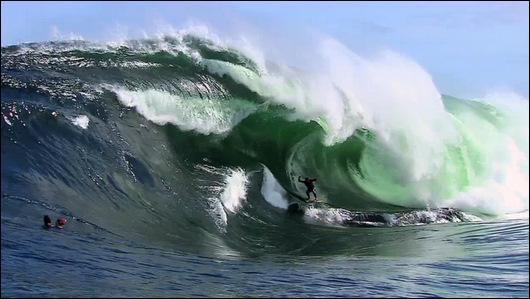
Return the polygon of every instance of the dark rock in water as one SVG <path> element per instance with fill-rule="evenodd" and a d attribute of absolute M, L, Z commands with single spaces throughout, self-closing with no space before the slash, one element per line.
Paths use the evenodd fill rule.
<path fill-rule="evenodd" d="M 288 214 L 293 215 L 302 215 L 304 214 L 304 210 L 303 209 L 300 205 L 299 203 L 291 203 L 288 207 L 287 212 Z"/>

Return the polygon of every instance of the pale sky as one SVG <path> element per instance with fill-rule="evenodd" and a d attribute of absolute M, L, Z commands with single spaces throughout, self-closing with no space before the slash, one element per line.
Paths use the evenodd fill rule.
<path fill-rule="evenodd" d="M 29 42 L 34 42 L 81 37 L 86 40 L 107 41 L 119 38 L 140 38 L 146 32 L 152 32 L 162 24 L 168 24 L 178 29 L 192 22 L 207 25 L 215 31 L 226 33 L 244 31 L 267 35 L 271 47 L 287 48 L 283 46 L 290 43 L 303 43 L 303 36 L 308 33 L 317 33 L 332 36 L 356 53 L 365 54 L 382 49 L 390 49 L 413 59 L 430 73 L 441 93 L 463 97 L 479 97 L 495 91 L 514 91 L 528 98 L 529 80 L 529 2 L 188 2 L 17 2 L 1 1 L 1 46 Z"/>

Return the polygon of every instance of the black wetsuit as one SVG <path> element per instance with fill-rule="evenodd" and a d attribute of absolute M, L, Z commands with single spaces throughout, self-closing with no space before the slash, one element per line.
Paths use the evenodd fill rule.
<path fill-rule="evenodd" d="M 313 193 L 316 201 L 317 197 L 317 196 L 315 192 L 315 187 L 314 182 L 316 182 L 316 179 L 311 179 L 307 178 L 306 180 L 300 180 L 300 176 L 299 178 L 299 182 L 301 182 L 305 184 L 307 189 L 306 193 L 308 201 L 310 198 L 310 193 Z"/>

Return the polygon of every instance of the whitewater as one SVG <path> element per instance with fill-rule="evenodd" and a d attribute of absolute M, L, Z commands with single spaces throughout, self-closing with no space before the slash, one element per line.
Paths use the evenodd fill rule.
<path fill-rule="evenodd" d="M 387 50 L 363 57 L 331 37 L 321 38 L 315 47 L 312 61 L 305 68 L 269 58 L 266 51 L 248 42 L 240 43 L 208 33 L 186 31 L 118 42 L 69 41 L 21 44 L 2 48 L 1 130 L 2 170 L 2 296 L 242 296 L 453 296 L 528 296 L 528 118 L 528 100 L 514 93 L 499 93 L 467 99 L 441 93 L 427 70 L 405 55 Z M 63 232 L 41 230 L 42 215 L 66 217 L 71 221 Z M 305 189 L 297 177 L 317 177 L 318 204 L 304 203 Z M 300 210 L 291 214 L 291 204 L 296 203 Z"/>

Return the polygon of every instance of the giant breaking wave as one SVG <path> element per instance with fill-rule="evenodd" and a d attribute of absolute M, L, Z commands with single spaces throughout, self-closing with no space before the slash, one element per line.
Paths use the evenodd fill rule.
<path fill-rule="evenodd" d="M 117 44 L 102 44 L 80 41 L 27 44 L 2 48 L 2 188 L 5 196 L 37 197 L 57 210 L 68 210 L 103 227 L 112 227 L 121 232 L 136 232 L 142 220 L 166 227 L 168 232 L 193 222 L 197 228 L 180 231 L 177 238 L 190 238 L 203 229 L 236 235 L 246 221 L 277 223 L 277 210 L 286 209 L 291 193 L 305 194 L 297 179 L 299 175 L 318 178 L 318 192 L 322 199 L 338 210 L 385 213 L 452 208 L 480 216 L 499 216 L 528 212 L 528 101 L 511 94 L 468 100 L 440 94 L 429 74 L 410 59 L 389 51 L 367 58 L 359 56 L 334 39 L 322 39 L 313 63 L 306 69 L 268 61 L 264 53 L 228 45 L 191 34 L 178 34 L 143 40 L 132 40 Z M 205 242 L 223 242 L 208 234 Z M 161 234 L 160 230 L 151 229 L 149 235 Z"/>

